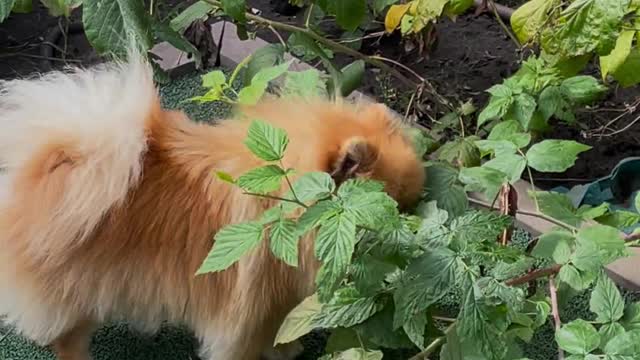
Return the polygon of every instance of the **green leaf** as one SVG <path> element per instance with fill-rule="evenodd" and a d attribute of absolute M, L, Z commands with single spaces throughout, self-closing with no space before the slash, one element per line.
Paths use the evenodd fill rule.
<path fill-rule="evenodd" d="M 635 47 L 631 52 L 627 58 L 624 64 L 622 64 L 612 76 L 619 82 L 622 87 L 626 88 L 640 83 L 640 74 L 637 70 L 640 66 L 640 48 Z"/>
<path fill-rule="evenodd" d="M 68 18 L 71 14 L 72 10 L 80 6 L 83 0 L 40 0 L 43 5 L 48 9 L 51 16 L 56 17 L 63 16 Z M 21 0 L 16 2 L 16 6 L 20 3 L 24 3 L 26 2 Z M 15 10 L 15 4 L 14 7 Z"/>
<path fill-rule="evenodd" d="M 146 51 L 152 47 L 152 38 L 150 21 L 143 2 L 139 1 L 117 0 L 83 0 L 83 23 L 86 37 L 97 52 L 101 54 L 112 52 L 118 54 L 124 54 L 129 46 L 129 39 L 133 40 L 140 49 Z"/>
<path fill-rule="evenodd" d="M 510 19 L 512 29 L 519 41 L 524 44 L 531 40 L 540 32 L 543 25 L 547 22 L 551 10 L 556 6 L 557 2 L 556 0 L 533 0 L 525 3 L 516 9 Z"/>
<path fill-rule="evenodd" d="M 323 221 L 315 241 L 315 253 L 317 258 L 322 261 L 323 265 L 319 273 L 318 282 L 320 295 L 321 300 L 332 294 L 334 288 L 344 276 L 350 264 L 356 241 L 356 220 L 352 214 L 347 212 L 341 212 Z"/>
<path fill-rule="evenodd" d="M 380 14 L 389 6 L 397 3 L 400 0 L 373 0 L 372 6 L 373 10 L 376 15 Z"/>
<path fill-rule="evenodd" d="M 30 13 L 33 9 L 33 0 L 16 0 L 11 10 L 14 13 Z M 75 5 L 79 6 L 82 0 L 71 0 L 72 5 L 76 6 Z M 2 10 L 0 9 L 0 23 L 3 21 L 2 15 L 1 17 Z M 7 3 L 11 3 L 13 0 L 6 0 Z M 0 4 L 0 8 L 3 6 L 4 5 Z"/>
<path fill-rule="evenodd" d="M 467 184 L 467 190 L 474 191 L 482 191 L 488 199 L 494 199 L 500 190 L 503 184 L 507 183 L 508 181 L 507 175 L 501 171 L 488 167 L 482 167 L 464 168 L 460 170 L 459 178 L 462 183 Z"/>
<path fill-rule="evenodd" d="M 377 229 L 384 225 L 388 217 L 397 215 L 397 204 L 386 192 L 373 192 L 371 193 L 364 193 L 354 194 L 344 199 L 344 208 L 345 212 L 351 215 L 355 220 L 357 225 L 364 226 L 371 228 Z"/>
<path fill-rule="evenodd" d="M 298 221 L 298 232 L 302 235 L 318 225 L 325 220 L 337 214 L 341 209 L 338 203 L 330 200 L 324 200 L 316 203 L 309 207 L 301 216 Z"/>
<path fill-rule="evenodd" d="M 447 248 L 430 249 L 409 264 L 406 271 L 406 280 L 402 281 L 401 285 L 393 295 L 396 306 L 396 311 L 394 317 L 394 328 L 399 328 L 411 320 L 415 314 L 423 311 L 430 305 L 436 302 L 443 297 L 450 288 L 455 284 L 456 276 L 456 272 L 459 271 L 459 263 L 455 253 Z"/>
<path fill-rule="evenodd" d="M 572 248 L 575 242 L 575 238 L 570 232 L 562 230 L 555 230 L 540 236 L 537 243 L 532 252 L 532 256 L 545 259 L 551 259 L 558 264 L 565 264 L 569 262 L 572 252 Z"/>
<path fill-rule="evenodd" d="M 581 205 L 577 210 L 575 214 L 585 220 L 592 220 L 596 218 L 600 217 L 605 214 L 609 211 L 609 203 L 603 203 L 596 207 L 593 207 L 589 205 Z"/>
<path fill-rule="evenodd" d="M 500 155 L 482 165 L 482 167 L 485 167 L 500 171 L 504 174 L 506 174 L 509 181 L 509 183 L 513 184 L 519 180 L 520 180 L 522 173 L 526 167 L 526 159 L 520 155 L 512 154 L 500 154 Z"/>
<path fill-rule="evenodd" d="M 318 296 L 315 294 L 308 297 L 294 308 L 287 316 L 280 327 L 275 338 L 274 345 L 289 343 L 311 332 L 314 328 L 314 320 L 320 312 L 322 308 L 322 304 L 318 301 Z"/>
<path fill-rule="evenodd" d="M 350 327 L 362 323 L 382 308 L 378 306 L 375 297 L 362 297 L 352 288 L 343 288 L 335 292 L 335 296 L 328 304 L 324 305 L 321 312 L 314 321 L 315 326 L 323 328 Z"/>
<path fill-rule="evenodd" d="M 491 271 L 491 276 L 500 281 L 502 281 L 510 279 L 520 275 L 530 270 L 534 262 L 533 258 L 523 257 L 514 262 L 508 263 L 502 261 L 498 262 L 495 266 Z"/>
<path fill-rule="evenodd" d="M 450 0 L 446 5 L 444 11 L 445 14 L 450 17 L 463 14 L 465 12 L 473 5 L 473 0 Z"/>
<path fill-rule="evenodd" d="M 238 102 L 241 104 L 245 104 L 249 105 L 254 104 L 263 96 L 267 89 L 269 83 L 284 74 L 288 69 L 290 67 L 291 61 L 279 65 L 260 69 L 253 77 L 249 86 L 242 88 L 238 94 Z"/>
<path fill-rule="evenodd" d="M 590 310 L 597 315 L 596 321 L 600 323 L 608 323 L 618 321 L 624 315 L 624 301 L 618 289 L 611 279 L 606 274 L 601 274 L 591 295 L 590 302 Z"/>
<path fill-rule="evenodd" d="M 501 122 L 493 127 L 487 139 L 494 141 L 506 140 L 514 144 L 518 148 L 522 148 L 527 147 L 531 140 L 531 135 L 528 133 L 524 133 L 521 125 L 515 120 L 505 121 Z"/>
<path fill-rule="evenodd" d="M 192 55 L 197 68 L 201 68 L 202 64 L 201 54 L 197 48 L 188 41 L 179 33 L 171 28 L 170 24 L 161 23 L 158 21 L 153 21 L 152 26 L 155 36 L 159 39 L 167 42 L 177 49 Z"/>
<path fill-rule="evenodd" d="M 624 333 L 625 333 L 625 329 L 619 323 L 613 322 L 615 323 L 608 323 L 601 326 L 599 330 L 599 334 L 601 339 L 601 343 L 599 347 L 600 349 L 604 349 L 606 346 L 606 344 L 614 338 Z"/>
<path fill-rule="evenodd" d="M 318 360 L 383 360 L 383 353 L 380 351 L 370 351 L 360 348 L 354 348 L 338 353 L 339 354 L 325 355 Z"/>
<path fill-rule="evenodd" d="M 579 319 L 562 326 L 561 329 L 556 331 L 555 338 L 560 348 L 573 354 L 577 354 L 586 355 L 598 348 L 600 341 L 600 337 L 596 329 L 590 324 L 583 320 Z"/>
<path fill-rule="evenodd" d="M 336 21 L 344 30 L 353 31 L 362 23 L 365 18 L 367 5 L 365 0 L 351 0 L 347 1 L 341 0 L 328 0 L 334 2 L 333 8 L 335 9 Z"/>
<path fill-rule="evenodd" d="M 627 254 L 625 243 L 617 229 L 600 224 L 580 229 L 577 236 L 577 247 L 572 259 L 573 264 L 582 271 L 594 273 L 598 273 L 602 267 Z"/>
<path fill-rule="evenodd" d="M 600 55 L 608 55 L 614 47 L 625 12 L 630 0 L 576 0 L 563 10 L 559 18 L 555 21 L 555 25 L 549 28 L 543 33 L 542 46 L 547 52 L 560 54 L 564 57 L 580 56 L 595 51 Z"/>
<path fill-rule="evenodd" d="M 640 212 L 640 192 L 638 193 L 637 193 L 634 199 L 634 206 L 637 212 Z"/>
<path fill-rule="evenodd" d="M 558 275 L 558 279 L 562 282 L 566 284 L 571 288 L 577 291 L 585 290 L 589 285 L 582 277 L 579 270 L 575 266 L 568 264 L 563 266 L 560 270 Z"/>
<path fill-rule="evenodd" d="M 503 230 L 511 225 L 512 221 L 509 216 L 505 216 L 495 213 L 483 211 L 468 211 L 463 215 L 453 219 L 450 225 L 451 232 L 450 235 L 463 248 L 472 243 L 489 242 L 493 242 Z"/>
<path fill-rule="evenodd" d="M 640 354 L 640 330 L 632 330 L 619 335 L 610 340 L 606 345 L 604 351 L 608 355 L 613 356 L 617 355 L 624 356 L 629 356 L 633 359 L 637 359 Z M 617 360 L 627 360 L 627 358 L 617 357 L 609 357 L 606 359 Z"/>
<path fill-rule="evenodd" d="M 273 254 L 287 264 L 296 267 L 298 264 L 298 245 L 299 235 L 297 232 L 297 226 L 295 221 L 288 219 L 281 218 L 272 225 L 270 235 L 270 248 Z"/>
<path fill-rule="evenodd" d="M 487 91 L 492 95 L 488 104 L 479 115 L 477 127 L 480 127 L 488 121 L 495 119 L 501 118 L 506 115 L 514 101 L 513 91 L 508 87 L 504 85 L 495 85 Z"/>
<path fill-rule="evenodd" d="M 316 201 L 330 197 L 335 190 L 335 183 L 329 174 L 322 172 L 308 172 L 303 175 L 293 183 L 293 189 L 298 199 L 302 202 L 306 203 L 312 201 Z"/>
<path fill-rule="evenodd" d="M 202 274 L 221 271 L 226 269 L 239 260 L 245 255 L 257 247 L 263 238 L 263 225 L 257 222 L 246 222 L 227 226 L 220 230 L 215 236 L 215 242 L 211 251 L 196 274 Z"/>
<path fill-rule="evenodd" d="M 607 87 L 603 85 L 595 78 L 591 76 L 574 76 L 563 81 L 561 85 L 562 90 L 572 102 L 579 104 L 589 104 L 600 98 L 607 90 Z"/>
<path fill-rule="evenodd" d="M 625 329 L 629 331 L 632 330 L 640 330 L 640 302 L 635 302 L 630 304 L 625 308 L 624 315 L 621 322 Z"/>
<path fill-rule="evenodd" d="M 351 267 L 350 272 L 354 282 L 354 285 L 359 292 L 364 295 L 369 295 L 373 294 L 384 286 L 383 282 L 388 274 L 396 270 L 396 266 L 386 262 L 379 260 L 368 254 L 364 254 L 364 255 L 356 257 Z"/>
<path fill-rule="evenodd" d="M 223 11 L 232 18 L 236 21 L 242 24 L 246 21 L 246 16 L 245 12 L 246 6 L 246 0 L 221 0 Z"/>
<path fill-rule="evenodd" d="M 449 213 L 453 217 L 461 215 L 466 210 L 468 205 L 466 193 L 462 187 L 457 183 L 458 174 L 455 170 L 448 166 L 436 164 L 427 167 L 426 171 L 430 175 L 426 177 L 425 188 L 425 193 L 424 200 L 429 201 L 437 201 L 438 206 Z"/>
<path fill-rule="evenodd" d="M 1 1 L 0 2 L 0 22 L 2 22 L 8 18 L 11 13 L 12 9 L 14 6 L 16 0 L 3 0 Z"/>
<path fill-rule="evenodd" d="M 319 57 L 326 61 L 333 58 L 333 53 L 330 49 L 324 48 L 306 34 L 300 32 L 296 32 L 291 34 L 287 40 L 287 44 L 290 52 L 296 56 L 301 58 L 302 61 L 307 62 L 311 62 Z"/>
<path fill-rule="evenodd" d="M 545 121 L 549 120 L 553 116 L 554 116 L 561 120 L 571 123 L 575 123 L 575 116 L 572 110 L 572 106 L 568 101 L 565 94 L 560 86 L 548 86 L 541 92 L 538 103 L 539 107 L 538 108 Z"/>
<path fill-rule="evenodd" d="M 365 62 L 362 60 L 356 60 L 341 69 L 342 76 L 340 80 L 340 86 L 341 96 L 346 97 L 358 88 L 362 84 L 365 72 Z"/>
<path fill-rule="evenodd" d="M 269 165 L 253 169 L 237 178 L 237 183 L 240 187 L 249 192 L 260 193 L 269 193 L 279 189 L 286 174 L 286 172 L 278 166 L 274 165 Z"/>
<path fill-rule="evenodd" d="M 259 49 L 252 54 L 246 65 L 243 76 L 243 84 L 247 85 L 251 83 L 256 74 L 263 69 L 273 67 L 283 62 L 284 62 L 284 55 L 285 49 L 282 44 L 269 44 Z"/>
<path fill-rule="evenodd" d="M 445 160 L 457 166 L 465 167 L 478 166 L 480 165 L 480 153 L 473 140 L 463 138 L 444 144 L 438 151 L 439 159 Z"/>
<path fill-rule="evenodd" d="M 610 54 L 599 58 L 602 76 L 605 80 L 608 74 L 615 73 L 624 64 L 631 52 L 633 41 L 637 30 L 623 30 L 617 40 L 615 47 Z"/>
<path fill-rule="evenodd" d="M 216 10 L 216 7 L 204 1 L 198 1 L 192 4 L 171 20 L 170 24 L 171 28 L 179 33 L 183 33 L 192 23 L 198 20 L 206 20 L 210 14 Z"/>
<path fill-rule="evenodd" d="M 515 154 L 518 149 L 516 145 L 510 141 L 504 140 L 479 140 L 474 142 L 480 151 L 481 158 L 489 154 L 494 154 L 495 156 L 510 155 Z"/>
<path fill-rule="evenodd" d="M 530 130 L 530 124 L 537 106 L 536 101 L 532 96 L 525 93 L 514 95 L 513 102 L 508 111 L 503 117 L 507 120 L 515 120 L 519 122 L 525 130 Z"/>
<path fill-rule="evenodd" d="M 288 72 L 286 77 L 282 94 L 283 96 L 294 97 L 305 99 L 312 99 L 320 97 L 327 97 L 327 91 L 326 84 L 321 77 L 322 74 L 317 69 L 308 69 L 310 70 Z"/>
<path fill-rule="evenodd" d="M 458 317 L 458 323 L 457 327 L 458 333 L 464 344 L 463 347 L 465 354 L 467 351 L 472 354 L 485 355 L 479 358 L 497 359 L 504 359 L 507 351 L 508 350 L 501 333 L 492 323 L 500 320 L 494 318 L 489 322 L 489 315 L 481 303 L 476 300 L 474 295 L 474 291 L 468 290 L 464 303 Z"/>
<path fill-rule="evenodd" d="M 384 184 L 381 182 L 369 179 L 356 178 L 354 179 L 350 179 L 341 184 L 339 188 L 337 193 L 338 197 L 342 198 L 346 198 L 353 195 L 374 192 L 382 192 L 384 188 Z"/>
<path fill-rule="evenodd" d="M 222 91 L 223 86 L 226 85 L 226 75 L 220 70 L 216 70 L 206 74 L 202 76 L 202 86 L 208 88 L 220 89 L 218 91 Z"/>
<path fill-rule="evenodd" d="M 577 226 L 582 223 L 583 219 L 576 214 L 576 210 L 572 203 L 570 198 L 565 194 L 553 192 L 537 191 L 535 193 L 535 197 L 530 192 L 530 196 L 536 199 L 541 212 L 544 214 L 573 226 Z"/>
<path fill-rule="evenodd" d="M 417 127 L 411 127 L 406 130 L 412 140 L 416 154 L 419 158 L 423 158 L 427 152 L 433 148 L 434 140 Z"/>
<path fill-rule="evenodd" d="M 599 223 L 620 229 L 632 226 L 640 222 L 640 214 L 633 212 L 622 210 L 615 210 L 617 211 L 610 212 L 596 218 L 594 219 Z"/>
<path fill-rule="evenodd" d="M 231 184 L 235 184 L 236 182 L 231 175 L 225 172 L 219 171 L 218 171 L 214 174 L 216 174 L 217 178 L 223 181 Z"/>
<path fill-rule="evenodd" d="M 402 326 L 407 335 L 415 345 L 422 350 L 424 350 L 425 330 L 427 323 L 427 316 L 423 313 L 418 313 Z"/>
<path fill-rule="evenodd" d="M 536 170 L 542 172 L 563 172 L 575 164 L 578 154 L 591 149 L 591 147 L 571 140 L 544 140 L 535 144 L 528 150 L 526 155 L 529 165 Z"/>
<path fill-rule="evenodd" d="M 286 132 L 267 123 L 259 120 L 253 120 L 249 127 L 247 137 L 244 142 L 251 152 L 262 160 L 269 161 L 277 161 L 282 159 L 289 141 Z"/>

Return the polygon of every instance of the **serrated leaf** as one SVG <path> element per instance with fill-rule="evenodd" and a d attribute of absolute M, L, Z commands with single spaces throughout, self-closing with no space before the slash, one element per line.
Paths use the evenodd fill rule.
<path fill-rule="evenodd" d="M 610 356 L 629 356 L 636 360 L 640 354 L 640 330 L 633 330 L 618 335 L 609 341 L 605 347 L 604 352 Z M 612 357 L 611 360 L 627 360 L 627 358 L 616 357 Z"/>
<path fill-rule="evenodd" d="M 383 282 L 388 274 L 398 269 L 395 265 L 379 260 L 368 254 L 356 257 L 351 267 L 350 274 L 353 279 L 355 288 L 363 295 L 369 295 L 374 293 L 383 287 Z"/>
<path fill-rule="evenodd" d="M 591 76 L 586 76 L 574 76 L 563 81 L 561 85 L 562 92 L 574 103 L 583 105 L 591 103 L 599 98 L 607 91 L 607 87 L 603 85 L 595 78 Z"/>
<path fill-rule="evenodd" d="M 577 226 L 582 223 L 583 219 L 576 214 L 576 210 L 572 203 L 570 198 L 565 194 L 553 192 L 541 191 L 536 191 L 535 194 L 531 193 L 528 195 L 537 201 L 540 211 L 544 214 L 561 221 L 573 226 Z"/>
<path fill-rule="evenodd" d="M 318 360 L 382 360 L 384 354 L 380 351 L 370 351 L 360 348 L 354 348 L 339 353 L 330 355 L 326 355 Z"/>
<path fill-rule="evenodd" d="M 450 0 L 446 5 L 444 11 L 445 14 L 450 17 L 463 14 L 465 12 L 474 4 L 472 0 Z"/>
<path fill-rule="evenodd" d="M 256 193 L 261 193 L 261 194 L 273 192 L 279 189 L 283 180 L 287 173 L 277 165 L 269 165 L 253 169 L 237 178 L 237 184 L 246 191 Z"/>
<path fill-rule="evenodd" d="M 592 220 L 600 217 L 606 214 L 609 210 L 609 203 L 603 203 L 595 207 L 588 205 L 581 205 L 576 211 L 576 215 L 583 219 L 588 220 Z"/>
<path fill-rule="evenodd" d="M 571 140 L 544 140 L 535 144 L 528 150 L 526 155 L 529 165 L 536 170 L 542 172 L 563 172 L 574 165 L 578 155 L 581 153 L 591 149 L 591 147 Z"/>
<path fill-rule="evenodd" d="M 552 0 L 533 0 L 525 3 L 521 6 L 517 8 L 515 12 L 511 15 L 510 22 L 514 33 L 521 43 L 526 43 L 534 38 L 540 31 L 543 25 L 547 22 L 550 11 L 555 7 L 558 1 Z"/>
<path fill-rule="evenodd" d="M 387 193 L 381 192 L 366 193 L 356 194 L 343 199 L 345 212 L 351 215 L 355 220 L 357 225 L 364 226 L 371 228 L 377 229 L 384 225 L 385 221 L 388 217 L 397 215 L 397 204 Z"/>
<path fill-rule="evenodd" d="M 633 212 L 622 210 L 616 210 L 595 218 L 596 221 L 602 224 L 621 229 L 632 226 L 640 222 L 640 214 Z"/>
<path fill-rule="evenodd" d="M 531 135 L 528 133 L 524 133 L 521 125 L 515 120 L 505 121 L 499 123 L 493 127 L 490 133 L 486 139 L 494 141 L 504 140 L 508 141 L 512 143 L 518 148 L 522 148 L 528 146 L 531 140 Z"/>
<path fill-rule="evenodd" d="M 493 154 L 496 156 L 516 154 L 518 148 L 513 142 L 505 140 L 479 140 L 474 142 L 480 151 L 481 158 L 489 154 Z"/>
<path fill-rule="evenodd" d="M 402 281 L 400 288 L 393 294 L 396 307 L 396 311 L 394 317 L 394 328 L 399 328 L 411 320 L 414 315 L 425 310 L 430 305 L 436 302 L 443 297 L 450 288 L 455 284 L 456 278 L 456 273 L 459 269 L 459 263 L 455 253 L 447 248 L 437 248 L 435 249 L 430 249 L 409 264 L 406 271 L 406 280 Z"/>
<path fill-rule="evenodd" d="M 284 87 L 282 91 L 282 96 L 295 97 L 297 98 L 308 99 L 322 98 L 327 96 L 327 91 L 326 84 L 321 77 L 322 74 L 317 69 L 308 69 L 310 70 L 288 72 L 284 83 Z"/>
<path fill-rule="evenodd" d="M 226 75 L 220 70 L 216 70 L 206 74 L 202 76 L 202 86 L 208 88 L 219 89 L 219 91 L 222 91 L 222 87 L 226 84 Z"/>
<path fill-rule="evenodd" d="M 450 235 L 463 249 L 468 243 L 494 241 L 503 230 L 512 224 L 512 218 L 491 212 L 483 211 L 469 211 L 461 216 L 453 219 L 450 225 Z"/>
<path fill-rule="evenodd" d="M 258 72 L 263 69 L 275 66 L 283 62 L 285 49 L 282 44 L 269 44 L 257 50 L 252 54 L 245 67 L 243 75 L 243 84 L 247 85 L 251 84 L 252 80 Z"/>
<path fill-rule="evenodd" d="M 640 330 L 640 302 L 635 302 L 630 304 L 625 308 L 624 315 L 621 322 L 625 329 L 629 331 L 632 330 Z"/>
<path fill-rule="evenodd" d="M 584 281 L 581 275 L 579 270 L 574 266 L 570 264 L 565 264 L 560 270 L 558 274 L 558 279 L 563 282 L 574 290 L 579 291 L 584 290 L 589 284 Z"/>
<path fill-rule="evenodd" d="M 294 193 L 301 202 L 306 203 L 323 199 L 330 197 L 335 190 L 335 183 L 329 174 L 322 172 L 309 172 L 304 174 L 292 184 Z"/>
<path fill-rule="evenodd" d="M 598 348 L 600 341 L 600 337 L 596 329 L 590 324 L 584 320 L 578 319 L 563 326 L 558 330 L 556 331 L 555 338 L 560 348 L 573 354 L 579 354 L 586 355 Z"/>
<path fill-rule="evenodd" d="M 545 121 L 549 120 L 553 116 L 561 120 L 571 123 L 575 122 L 575 116 L 572 111 L 572 107 L 566 98 L 565 94 L 560 86 L 548 86 L 541 92 L 538 103 L 539 107 L 538 108 Z"/>
<path fill-rule="evenodd" d="M 545 259 L 551 259 L 558 264 L 565 264 L 569 262 L 572 252 L 572 248 L 575 241 L 574 235 L 567 231 L 557 230 L 544 234 L 540 236 L 537 243 L 532 252 L 532 256 Z"/>
<path fill-rule="evenodd" d="M 578 248 L 586 246 L 594 246 L 600 262 L 603 266 L 626 254 L 626 249 L 625 242 L 618 230 L 612 227 L 599 224 L 580 229 L 576 237 L 577 239 Z"/>
<path fill-rule="evenodd" d="M 526 257 L 523 257 L 512 263 L 507 263 L 502 261 L 498 262 L 495 266 L 491 271 L 491 276 L 500 281 L 502 281 L 513 278 L 522 274 L 530 270 L 534 263 L 534 259 Z"/>
<path fill-rule="evenodd" d="M 508 87 L 504 85 L 495 85 L 487 91 L 492 95 L 488 104 L 479 115 L 477 127 L 480 127 L 488 121 L 495 119 L 501 118 L 506 115 L 514 101 L 513 91 Z"/>
<path fill-rule="evenodd" d="M 606 79 L 607 75 L 614 73 L 624 64 L 631 52 L 633 41 L 637 30 L 623 30 L 617 40 L 615 47 L 609 55 L 599 57 L 601 71 L 603 79 Z"/>
<path fill-rule="evenodd" d="M 424 350 L 425 330 L 427 323 L 427 316 L 423 313 L 418 313 L 411 318 L 408 322 L 403 325 L 403 329 L 411 341 L 422 350 Z"/>
<path fill-rule="evenodd" d="M 501 171 L 488 167 L 480 167 L 464 168 L 460 170 L 459 178 L 461 182 L 467 185 L 467 190 L 472 191 L 482 191 L 488 199 L 494 199 L 500 190 L 502 185 L 509 182 L 507 175 Z"/>
<path fill-rule="evenodd" d="M 474 354 L 480 358 L 497 359 L 504 359 L 508 349 L 504 341 L 503 334 L 490 322 L 499 321 L 498 319 L 493 319 L 489 322 L 489 315 L 481 305 L 474 297 L 474 291 L 468 290 L 462 309 L 458 316 L 457 331 L 463 343 L 464 354 Z"/>
<path fill-rule="evenodd" d="M 171 28 L 180 33 L 182 33 L 194 22 L 198 20 L 203 20 L 207 19 L 208 15 L 214 11 L 216 7 L 204 1 L 198 1 L 192 4 L 171 20 L 170 24 Z"/>
<path fill-rule="evenodd" d="M 599 348 L 604 349 L 609 341 L 618 336 L 625 333 L 625 329 L 618 323 L 609 323 L 602 325 L 598 331 L 601 339 L 601 342 Z"/>
<path fill-rule="evenodd" d="M 351 327 L 365 321 L 381 309 L 374 297 L 362 297 L 352 288 L 342 288 L 336 292 L 333 299 L 327 304 L 322 307 L 322 310 L 314 320 L 314 324 L 318 327 L 326 328 L 343 327 Z"/>
<path fill-rule="evenodd" d="M 336 202 L 329 200 L 323 200 L 325 201 L 320 201 L 307 208 L 305 212 L 299 217 L 297 224 L 299 234 L 302 235 L 318 225 L 323 221 L 337 214 L 340 210 L 340 206 Z"/>
<path fill-rule="evenodd" d="M 449 238 L 447 237 L 448 233 L 448 230 L 445 226 L 449 216 L 447 212 L 437 208 L 435 201 L 429 201 L 431 202 L 421 203 L 418 208 L 418 212 L 423 219 L 420 225 L 420 227 L 416 236 L 416 241 L 430 247 L 444 246 L 448 245 Z"/>
<path fill-rule="evenodd" d="M 289 141 L 286 132 L 267 123 L 259 120 L 253 120 L 248 129 L 247 137 L 244 142 L 244 143 L 254 155 L 265 161 L 276 161 L 282 159 L 283 156 Z"/>
<path fill-rule="evenodd" d="M 12 9 L 14 6 L 16 0 L 2 0 L 4 1 L 0 1 L 0 22 L 2 22 L 8 18 L 11 13 Z"/>
<path fill-rule="evenodd" d="M 230 225 L 220 230 L 214 237 L 215 241 L 212 249 L 197 272 L 197 274 L 203 274 L 225 270 L 259 245 L 263 237 L 263 225 L 257 222 L 249 222 Z"/>
<path fill-rule="evenodd" d="M 269 246 L 273 254 L 287 264 L 296 267 L 298 264 L 298 245 L 299 235 L 297 232 L 297 225 L 295 221 L 288 219 L 281 218 L 271 226 Z"/>
<path fill-rule="evenodd" d="M 468 204 L 466 194 L 463 188 L 457 183 L 458 174 L 455 170 L 447 166 L 436 164 L 427 167 L 426 171 L 429 175 L 426 177 L 424 200 L 429 201 L 437 201 L 438 206 L 449 213 L 449 215 L 453 217 L 461 215 L 467 208 Z"/>
<path fill-rule="evenodd" d="M 151 48 L 152 42 L 150 21 L 143 3 L 139 1 L 115 0 L 84 0 L 82 13 L 85 35 L 95 50 L 101 54 L 109 53 L 124 54 L 129 46 L 131 39 L 142 50 L 146 51 Z"/>
<path fill-rule="evenodd" d="M 537 106 L 536 101 L 532 96 L 525 93 L 521 93 L 513 96 L 513 102 L 504 117 L 507 120 L 514 120 L 519 122 L 522 126 L 527 131 L 531 129 L 530 124 Z"/>
<path fill-rule="evenodd" d="M 318 296 L 315 294 L 308 297 L 295 307 L 287 316 L 280 327 L 275 338 L 274 345 L 281 344 L 285 344 L 293 341 L 307 334 L 313 330 L 315 317 L 319 314 L 322 308 L 322 304 L 318 301 Z"/>
<path fill-rule="evenodd" d="M 223 11 L 237 22 L 243 24 L 246 20 L 246 16 L 245 12 L 246 6 L 246 0 L 221 0 Z"/>
<path fill-rule="evenodd" d="M 513 184 L 519 180 L 520 180 L 522 173 L 526 167 L 526 159 L 520 155 L 514 154 L 501 154 L 493 159 L 483 164 L 482 167 L 485 167 L 497 170 L 507 175 L 510 184 Z"/>
<path fill-rule="evenodd" d="M 611 279 L 606 274 L 601 274 L 591 295 L 590 302 L 590 310 L 597 315 L 596 321 L 600 323 L 608 323 L 618 321 L 624 315 L 624 301 L 618 289 Z"/>
<path fill-rule="evenodd" d="M 344 276 L 350 264 L 356 241 L 356 220 L 352 214 L 347 212 L 341 212 L 323 221 L 315 241 L 315 252 L 316 256 L 323 264 L 318 276 L 319 294 L 321 300 L 331 295 L 335 286 Z"/>
<path fill-rule="evenodd" d="M 464 167 L 480 166 L 480 154 L 479 150 L 475 145 L 474 141 L 462 138 L 464 139 L 458 139 L 447 143 L 441 146 L 438 151 L 439 159 L 445 160 L 457 166 Z"/>
<path fill-rule="evenodd" d="M 338 189 L 337 194 L 339 198 L 346 198 L 358 194 L 368 193 L 375 192 L 382 192 L 384 188 L 384 184 L 381 182 L 369 179 L 357 178 L 353 178 L 355 179 L 350 179 L 341 184 Z"/>

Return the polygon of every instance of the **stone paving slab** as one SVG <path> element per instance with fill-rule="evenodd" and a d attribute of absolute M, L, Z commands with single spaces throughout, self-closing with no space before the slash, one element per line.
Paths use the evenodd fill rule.
<path fill-rule="evenodd" d="M 232 23 L 226 22 L 221 54 L 221 61 L 223 66 L 233 68 L 244 59 L 269 43 L 258 37 L 242 41 L 237 37 L 236 26 Z M 613 280 L 622 286 L 635 291 L 640 291 L 640 249 L 633 249 L 634 256 L 619 260 L 607 267 L 607 271 Z M 180 69 L 194 61 L 187 58 L 185 53 L 174 48 L 165 42 L 155 46 L 152 51 L 164 59 L 160 64 L 165 70 Z M 553 224 L 537 217 L 519 214 L 516 219 L 520 226 L 531 233 L 535 237 L 553 228 Z M 533 200 L 529 198 L 527 193 L 531 188 L 531 184 L 521 179 L 514 186 L 518 192 L 518 209 L 532 211 L 536 210 Z M 309 65 L 295 58 L 290 69 L 296 71 L 302 71 L 312 67 Z M 219 39 L 223 25 L 222 21 L 211 24 L 211 30 L 215 40 Z M 371 100 L 371 97 L 359 91 L 354 91 L 347 99 L 359 98 Z M 478 199 L 483 199 L 480 194 L 472 194 Z M 286 60 L 293 59 L 287 53 Z"/>

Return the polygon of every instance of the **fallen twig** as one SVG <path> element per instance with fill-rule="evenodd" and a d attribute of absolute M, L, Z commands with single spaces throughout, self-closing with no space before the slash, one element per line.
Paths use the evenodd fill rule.
<path fill-rule="evenodd" d="M 551 302 L 552 314 L 554 320 L 555 330 L 558 331 L 561 327 L 561 322 L 559 314 L 559 309 L 557 297 L 557 289 L 555 285 L 554 277 L 552 276 L 549 280 L 549 286 Z M 562 349 L 558 348 L 558 360 L 564 360 L 564 353 Z"/>
<path fill-rule="evenodd" d="M 563 265 L 555 264 L 555 265 L 545 268 L 532 271 L 526 274 L 516 278 L 506 281 L 505 284 L 509 286 L 515 286 L 525 284 L 543 277 L 552 276 L 558 273 Z"/>

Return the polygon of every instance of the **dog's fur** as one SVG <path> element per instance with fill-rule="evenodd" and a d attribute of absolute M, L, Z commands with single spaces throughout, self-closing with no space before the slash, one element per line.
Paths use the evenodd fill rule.
<path fill-rule="evenodd" d="M 312 293 L 318 265 L 313 256 L 311 235 L 301 241 L 299 266 L 293 269 L 271 256 L 267 242 L 224 272 L 199 276 L 194 275 L 211 248 L 215 232 L 225 225 L 253 219 L 275 204 L 272 200 L 248 196 L 212 175 L 217 169 L 237 176 L 262 164 L 243 145 L 250 119 L 260 118 L 286 130 L 291 140 L 283 163 L 300 174 L 310 171 L 330 171 L 339 182 L 350 176 L 370 177 L 385 182 L 387 191 L 402 205 L 409 205 L 418 198 L 424 179 L 423 169 L 402 129 L 382 105 L 368 104 L 351 105 L 312 101 L 306 103 L 271 100 L 243 110 L 243 114 L 214 126 L 194 123 L 181 113 L 161 109 L 148 64 L 134 57 L 128 61 L 86 70 L 53 73 L 37 78 L 3 83 L 0 98 L 0 225 L 0 315 L 20 333 L 42 345 L 51 345 L 60 360 L 89 360 L 88 344 L 93 329 L 106 321 L 128 321 L 141 330 L 154 331 L 165 321 L 189 325 L 201 341 L 203 360 L 254 360 L 263 355 L 275 358 L 291 358 L 299 347 L 291 344 L 275 351 L 271 347 L 275 333 L 284 317 L 300 300 Z"/>

